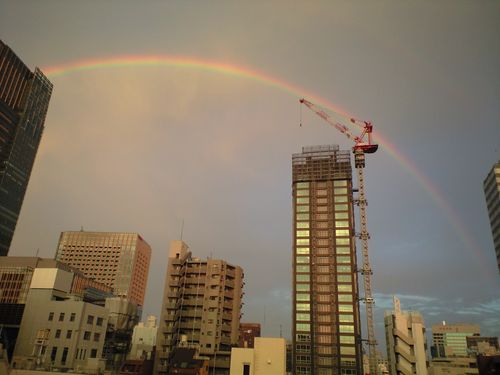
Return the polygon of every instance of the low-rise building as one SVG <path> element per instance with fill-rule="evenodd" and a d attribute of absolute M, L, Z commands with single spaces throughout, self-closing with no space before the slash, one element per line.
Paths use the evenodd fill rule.
<path fill-rule="evenodd" d="M 36 268 L 33 273 L 30 288 L 28 293 L 12 362 L 13 368 L 42 369 L 80 370 L 85 369 L 97 372 L 101 369 L 103 364 L 101 360 L 105 337 L 108 318 L 108 311 L 105 307 L 85 301 L 79 296 L 71 294 L 75 274 L 69 269 L 65 269 L 59 263 L 57 268 Z"/>
<path fill-rule="evenodd" d="M 146 322 L 140 322 L 134 327 L 133 332 L 131 344 L 131 349 L 128 355 L 127 359 L 132 360 L 147 359 L 151 359 L 154 348 L 156 344 L 156 337 L 158 328 L 157 323 L 157 318 L 153 315 L 149 315 Z"/>
<path fill-rule="evenodd" d="M 276 338 L 256 337 L 254 348 L 233 348 L 231 352 L 231 356 L 230 375 L 286 375 L 286 342 L 284 338 Z"/>

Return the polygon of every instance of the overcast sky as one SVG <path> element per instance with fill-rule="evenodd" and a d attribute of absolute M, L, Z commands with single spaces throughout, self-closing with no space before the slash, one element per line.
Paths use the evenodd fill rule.
<path fill-rule="evenodd" d="M 381 144 L 380 151 L 368 158 L 366 173 L 371 258 L 373 265 L 377 336 L 383 341 L 383 310 L 390 308 L 393 293 L 401 298 L 403 309 L 420 310 L 428 327 L 440 321 L 480 323 L 484 335 L 500 335 L 500 284 L 482 186 L 483 180 L 500 154 L 500 3 L 496 1 L 251 1 L 38 1 L 0 0 L 0 36 L 30 68 L 44 68 L 86 59 L 106 59 L 127 55 L 175 55 L 251 68 L 325 98 L 356 117 L 373 121 L 375 132 L 394 145 L 415 169 Z M 302 128 L 297 94 L 251 79 L 193 68 L 132 66 L 81 71 L 50 78 L 55 86 L 44 131 L 10 254 L 53 257 L 61 230 L 129 231 L 140 232 L 153 249 L 144 314 L 159 315 L 169 243 L 178 237 L 184 219 L 184 238 L 196 256 L 221 258 L 245 268 L 244 321 L 261 322 L 265 336 L 278 336 L 281 324 L 284 336 L 290 337 L 291 299 L 291 153 L 301 152 L 301 146 L 338 143 L 344 149 L 352 147 L 348 140 L 309 111 L 302 111 Z"/>

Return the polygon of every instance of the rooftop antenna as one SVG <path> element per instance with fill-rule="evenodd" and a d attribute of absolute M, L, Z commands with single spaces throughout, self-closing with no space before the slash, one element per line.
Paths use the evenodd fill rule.
<path fill-rule="evenodd" d="M 182 242 L 183 239 L 184 223 L 184 219 L 182 219 L 181 229 L 180 238 Z"/>
<path fill-rule="evenodd" d="M 38 257 L 39 253 L 39 248 L 37 248 L 35 257 L 39 258 Z"/>
<path fill-rule="evenodd" d="M 282 334 L 282 324 L 280 324 L 280 336 L 278 337 L 282 338 L 283 337 Z"/>
<path fill-rule="evenodd" d="M 84 228 L 82 224 L 81 227 L 80 231 L 83 232 L 84 230 Z"/>

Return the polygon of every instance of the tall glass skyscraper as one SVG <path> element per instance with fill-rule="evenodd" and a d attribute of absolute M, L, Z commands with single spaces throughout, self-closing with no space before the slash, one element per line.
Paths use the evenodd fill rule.
<path fill-rule="evenodd" d="M 292 156 L 293 197 L 293 312 L 293 371 L 295 375 L 361 374 L 361 350 L 358 288 L 354 234 L 352 171 L 349 151 L 340 151 L 338 146 L 316 146 L 303 148 L 301 153 Z"/>
<path fill-rule="evenodd" d="M 33 72 L 19 59 L 11 49 L 0 40 L 0 256 L 4 256 L 8 253 L 30 176 L 34 161 L 44 128 L 44 123 L 53 86 L 38 68 Z"/>
<path fill-rule="evenodd" d="M 497 262 L 499 273 L 500 271 L 500 161 L 497 161 L 484 181 L 484 192 L 489 216 Z"/>

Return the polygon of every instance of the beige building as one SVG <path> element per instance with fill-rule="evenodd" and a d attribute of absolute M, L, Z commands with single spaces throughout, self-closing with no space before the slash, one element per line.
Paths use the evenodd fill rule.
<path fill-rule="evenodd" d="M 125 297 L 143 307 L 151 254 L 151 248 L 143 238 L 137 233 L 89 232 L 83 231 L 69 231 L 61 233 L 57 249 L 56 259 L 82 271 L 86 276 L 113 288 L 115 295 Z"/>
<path fill-rule="evenodd" d="M 80 370 L 84 369 L 91 372 L 104 369 L 104 362 L 100 360 L 103 350 L 108 320 L 108 311 L 105 307 L 83 301 L 81 297 L 72 295 L 71 291 L 75 278 L 75 274 L 69 270 L 61 268 L 36 268 L 33 273 L 19 332 L 12 362 L 14 368 L 32 368 L 70 370 Z"/>
<path fill-rule="evenodd" d="M 475 375 L 480 373 L 477 367 L 477 362 L 476 358 L 462 357 L 464 358 L 455 358 L 451 359 L 443 358 L 437 358 L 433 359 L 431 364 L 429 367 L 429 375 Z"/>
<path fill-rule="evenodd" d="M 427 375 L 426 343 L 425 334 L 425 327 L 423 319 L 420 313 L 411 311 L 401 311 L 400 302 L 398 298 L 394 297 L 394 310 L 385 312 L 385 327 L 387 350 L 389 373 L 392 375 L 408 375 L 412 374 L 419 375 Z"/>
<path fill-rule="evenodd" d="M 254 341 L 254 348 L 232 348 L 231 353 L 230 375 L 286 375 L 286 340 L 283 338 L 276 338 L 256 337 Z"/>
<path fill-rule="evenodd" d="M 241 267 L 232 265 L 222 260 L 211 259 L 203 260 L 192 257 L 187 245 L 181 241 L 172 241 L 170 248 L 165 286 L 157 340 L 155 362 L 155 374 L 162 375 L 166 374 L 173 349 L 178 346 L 181 340 L 187 342 L 188 347 L 196 348 L 200 356 L 208 356 L 211 369 L 209 373 L 220 374 L 229 374 L 231 347 L 238 344 L 239 328 L 242 302 L 243 272 Z"/>

